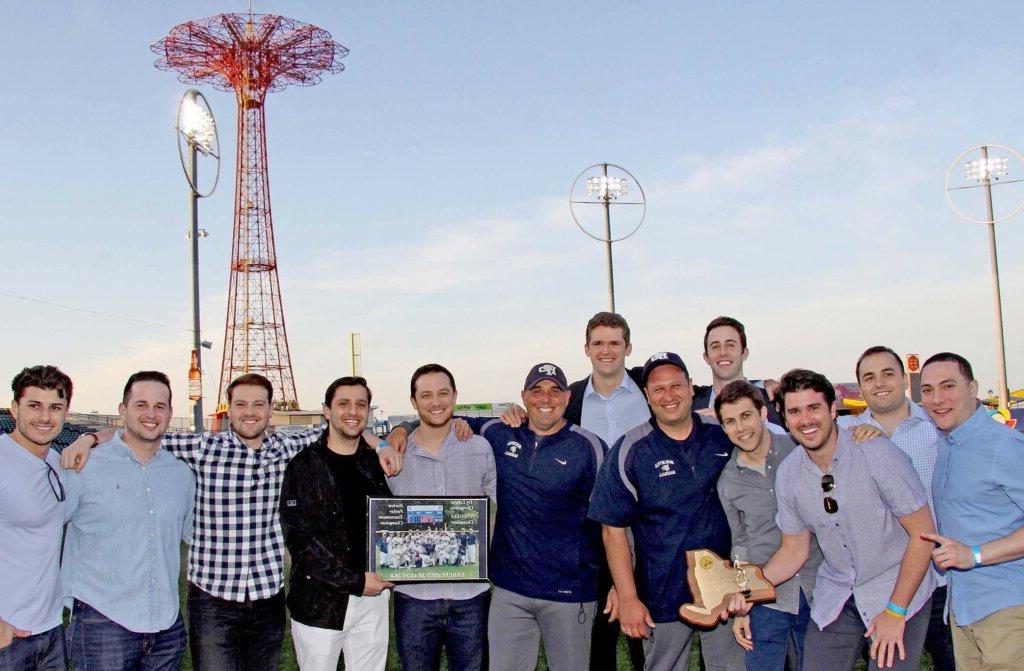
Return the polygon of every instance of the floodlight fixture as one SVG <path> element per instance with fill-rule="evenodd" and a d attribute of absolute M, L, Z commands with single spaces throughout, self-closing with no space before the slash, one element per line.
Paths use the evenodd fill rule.
<path fill-rule="evenodd" d="M 1000 279 L 995 230 L 995 224 L 1008 219 L 1024 208 L 1024 200 L 1006 214 L 997 220 L 994 213 L 992 190 L 994 186 L 1005 186 L 1022 180 L 1000 180 L 1009 175 L 1009 156 L 1014 156 L 1017 161 L 1024 163 L 1024 158 L 1015 150 L 1005 145 L 985 144 L 972 147 L 961 153 L 952 163 L 946 173 L 945 192 L 947 202 L 957 215 L 969 222 L 985 224 L 988 230 L 991 272 L 992 279 L 997 361 L 999 370 L 999 402 L 1001 408 L 1009 408 L 1009 392 L 1005 348 Z M 953 193 L 978 188 L 982 190 L 986 215 L 984 219 L 973 218 L 956 206 L 952 197 Z M 952 181 L 955 169 L 962 164 L 964 180 L 975 183 L 964 185 L 954 185 Z M 1007 155 L 990 156 L 989 149 L 995 149 Z M 980 152 L 980 159 L 963 160 L 976 152 Z"/>
<path fill-rule="evenodd" d="M 207 100 L 198 90 L 190 89 L 183 94 L 178 107 L 176 127 L 180 160 L 189 186 L 189 206 L 190 218 L 187 238 L 190 244 L 191 286 L 193 317 L 193 337 L 189 375 L 190 385 L 190 397 L 193 402 L 193 418 L 194 430 L 200 432 L 204 430 L 202 395 L 202 348 L 209 348 L 212 344 L 201 339 L 200 320 L 199 257 L 198 240 L 208 234 L 198 226 L 198 200 L 212 194 L 219 180 L 220 164 L 220 150 L 216 124 Z M 200 190 L 198 182 L 198 154 L 214 159 L 216 167 L 214 179 L 209 189 L 205 193 Z"/>
<path fill-rule="evenodd" d="M 612 244 L 630 237 L 637 232 L 644 221 L 646 213 L 646 201 L 644 191 L 638 180 L 623 167 L 609 163 L 600 163 L 589 166 L 577 175 L 570 188 L 570 212 L 578 228 L 588 236 L 605 244 L 606 252 L 606 267 L 610 310 L 615 313 L 615 298 Z M 612 236 L 611 223 L 611 205 L 627 205 L 640 206 L 640 213 L 636 225 L 625 235 L 616 238 Z M 581 222 L 575 206 L 594 206 L 603 207 L 604 227 L 603 236 L 598 236 L 590 232 Z M 586 200 L 581 197 L 578 201 L 574 196 L 580 182 L 586 186 Z M 630 179 L 635 186 L 637 194 L 632 201 L 623 200 L 630 192 Z M 585 174 L 599 168 L 599 174 L 584 178 Z M 609 175 L 610 168 L 621 173 L 621 175 Z"/>
<path fill-rule="evenodd" d="M 1008 175 L 1008 157 L 993 157 L 974 160 L 968 162 L 964 164 L 964 175 L 965 179 L 981 182 L 987 179 L 999 179 Z"/>

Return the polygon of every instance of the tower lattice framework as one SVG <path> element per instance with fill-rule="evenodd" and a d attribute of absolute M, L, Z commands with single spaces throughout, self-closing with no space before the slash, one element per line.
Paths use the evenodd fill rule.
<path fill-rule="evenodd" d="M 210 83 L 217 89 L 235 92 L 237 103 L 237 154 L 232 251 L 224 344 L 218 398 L 226 402 L 225 390 L 230 381 L 242 373 L 261 373 L 273 383 L 276 407 L 286 409 L 299 408 L 284 318 L 271 213 L 265 123 L 265 94 L 293 85 L 310 86 L 319 83 L 323 72 L 336 73 L 345 69 L 341 61 L 349 50 L 332 40 L 331 35 L 321 28 L 272 14 L 224 14 L 179 24 L 151 48 L 158 54 L 157 68 L 177 71 L 183 83 Z"/>

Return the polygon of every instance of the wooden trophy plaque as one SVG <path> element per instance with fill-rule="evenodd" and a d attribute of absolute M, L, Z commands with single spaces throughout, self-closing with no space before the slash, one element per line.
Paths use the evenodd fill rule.
<path fill-rule="evenodd" d="M 686 551 L 688 567 L 687 580 L 695 602 L 682 605 L 679 610 L 682 619 L 692 624 L 707 627 L 713 626 L 719 622 L 719 616 L 732 594 L 741 593 L 748 601 L 756 603 L 774 601 L 776 597 L 774 584 L 765 579 L 761 567 L 739 561 L 735 563 L 723 559 L 709 549 Z"/>

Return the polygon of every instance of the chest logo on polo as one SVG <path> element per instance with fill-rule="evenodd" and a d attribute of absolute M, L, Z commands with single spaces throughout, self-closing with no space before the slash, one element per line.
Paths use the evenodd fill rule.
<path fill-rule="evenodd" d="M 667 459 L 656 462 L 655 467 L 658 473 L 659 478 L 676 474 L 674 460 L 670 459 Z"/>
<path fill-rule="evenodd" d="M 509 441 L 506 446 L 506 451 L 505 449 L 504 455 L 509 456 L 514 458 L 518 458 L 519 452 L 522 448 L 522 445 L 515 441 Z"/>

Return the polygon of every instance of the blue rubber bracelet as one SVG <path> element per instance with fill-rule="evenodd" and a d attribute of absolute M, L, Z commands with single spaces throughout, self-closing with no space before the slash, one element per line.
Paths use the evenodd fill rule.
<path fill-rule="evenodd" d="M 889 601 L 886 608 L 904 617 L 907 615 L 907 609 L 899 606 Z"/>
<path fill-rule="evenodd" d="M 982 565 L 981 549 L 981 545 L 976 545 L 972 547 L 972 552 L 974 560 L 974 566 L 976 567 Z"/>

